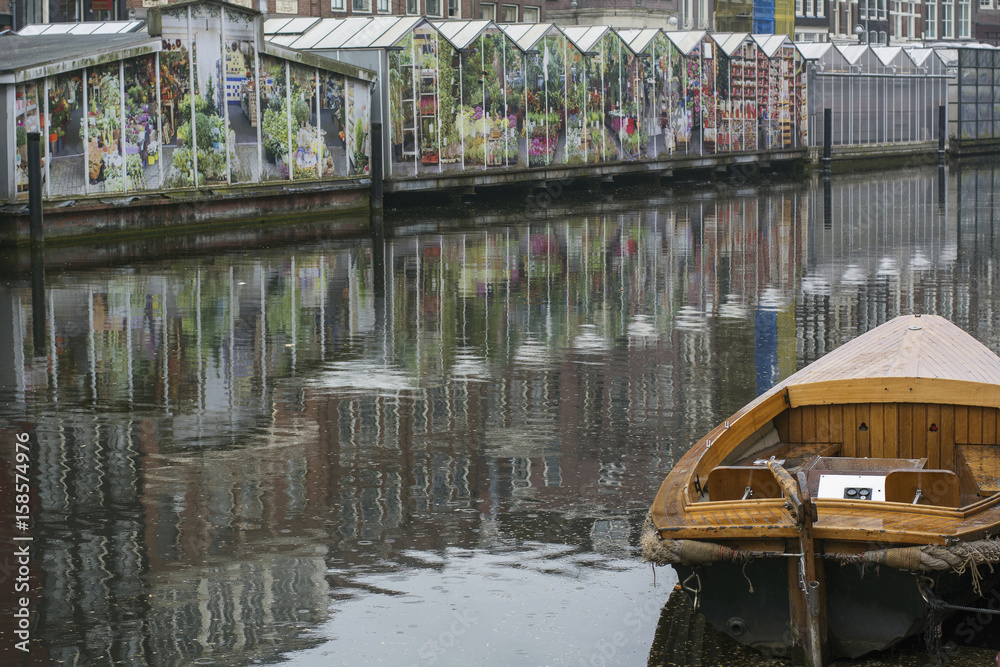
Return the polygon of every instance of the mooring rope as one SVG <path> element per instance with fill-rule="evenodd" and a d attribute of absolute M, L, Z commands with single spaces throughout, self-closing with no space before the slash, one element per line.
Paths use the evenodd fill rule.
<path fill-rule="evenodd" d="M 875 549 L 855 554 L 835 553 L 822 556 L 837 560 L 843 564 L 856 563 L 863 566 L 882 565 L 910 571 L 952 571 L 959 575 L 969 572 L 975 592 L 981 596 L 981 574 L 978 566 L 986 565 L 992 573 L 994 564 L 1000 563 L 1000 539 L 985 539 L 949 545 L 929 545 Z M 640 541 L 642 546 L 643 560 L 657 565 L 678 564 L 694 565 L 711 562 L 749 560 L 753 558 L 787 556 L 787 554 L 745 551 L 702 540 L 679 540 L 661 538 L 653 523 L 650 513 L 644 523 Z"/>

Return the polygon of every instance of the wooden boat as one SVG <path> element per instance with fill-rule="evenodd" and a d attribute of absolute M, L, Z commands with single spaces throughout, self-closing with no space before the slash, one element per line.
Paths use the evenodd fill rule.
<path fill-rule="evenodd" d="M 645 560 L 674 566 L 684 589 L 714 626 L 765 652 L 801 658 L 813 666 L 835 657 L 853 657 L 888 647 L 927 628 L 933 641 L 941 620 L 955 605 L 987 607 L 981 598 L 1000 553 L 1000 479 L 1000 357 L 943 317 L 914 315 L 895 318 L 835 350 L 763 394 L 698 441 L 663 481 L 643 528 L 642 545 Z"/>

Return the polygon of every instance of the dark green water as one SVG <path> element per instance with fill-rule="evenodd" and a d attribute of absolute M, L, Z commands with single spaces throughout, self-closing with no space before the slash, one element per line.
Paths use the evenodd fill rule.
<path fill-rule="evenodd" d="M 645 665 L 650 655 L 674 574 L 642 565 L 636 545 L 641 520 L 664 474 L 699 436 L 773 383 L 854 336 L 898 314 L 918 312 L 946 315 L 993 349 L 1000 349 L 1000 270 L 993 223 L 1000 176 L 993 166 L 965 166 L 940 178 L 936 167 L 834 178 L 827 192 L 821 183 L 728 183 L 663 193 L 623 191 L 606 200 L 568 191 L 538 205 L 505 204 L 496 210 L 390 213 L 403 226 L 393 238 L 254 244 L 251 234 L 240 249 L 71 269 L 47 266 L 44 297 L 34 304 L 28 279 L 9 279 L 0 289 L 0 445 L 9 457 L 18 432 L 32 438 L 34 664 L 221 665 Z M 967 648 L 962 634 L 954 656 L 980 665 L 990 648 Z M 928 658 L 916 648 L 883 664 L 924 664 Z M 750 655 L 726 646 L 734 664 L 749 664 Z M 13 533 L 10 509 L 4 509 L 2 535 Z M 986 630 L 973 633 L 975 643 L 992 642 Z"/>

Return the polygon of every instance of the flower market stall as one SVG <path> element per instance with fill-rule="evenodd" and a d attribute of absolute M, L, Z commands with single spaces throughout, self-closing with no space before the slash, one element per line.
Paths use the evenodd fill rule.
<path fill-rule="evenodd" d="M 755 41 L 746 33 L 712 33 L 711 38 L 717 46 L 716 71 L 717 140 L 715 146 L 717 152 L 756 150 L 758 141 L 757 132 L 758 95 L 761 73 L 758 68 L 758 49 Z"/>
<path fill-rule="evenodd" d="M 627 123 L 623 132 L 619 134 L 624 155 L 631 159 L 642 159 L 655 156 L 651 139 L 655 134 L 653 129 L 656 125 L 655 103 L 656 97 L 654 90 L 656 79 L 657 60 L 653 57 L 657 38 L 663 33 L 658 29 L 646 29 L 617 30 L 622 43 L 628 50 L 626 63 L 627 79 L 625 104 L 634 111 L 629 117 L 631 122 Z"/>
<path fill-rule="evenodd" d="M 584 99 L 585 114 L 579 144 L 567 134 L 567 156 L 572 162 L 574 150 L 580 150 L 584 161 L 589 163 L 617 161 L 621 158 L 618 136 L 625 114 L 622 104 L 622 87 L 625 77 L 621 38 L 607 26 L 571 26 L 563 30 L 570 45 L 578 52 L 582 66 L 581 80 L 585 82 Z"/>
<path fill-rule="evenodd" d="M 757 117 L 761 140 L 760 148 L 770 150 L 803 146 L 801 123 L 802 103 L 802 86 L 796 72 L 798 65 L 798 54 L 792 42 L 784 35 L 754 35 L 753 39 L 757 45 L 758 105 Z"/>
<path fill-rule="evenodd" d="M 14 56 L 1 65 L 17 83 L 10 88 L 20 110 L 14 135 L 18 140 L 32 130 L 43 133 L 45 197 L 74 197 L 263 182 L 271 180 L 324 180 L 365 174 L 371 149 L 367 138 L 372 71 L 265 43 L 258 38 L 262 18 L 258 12 L 215 0 L 180 2 L 153 12 L 149 22 L 32 26 L 21 34 L 0 36 L 0 49 Z M 15 159 L 6 190 L 7 198 L 27 195 L 21 161 Z M 350 130 L 349 152 L 337 147 L 338 126 L 327 120 L 336 113 Z"/>
<path fill-rule="evenodd" d="M 551 164 L 561 126 L 577 123 L 582 103 L 582 84 L 577 71 L 579 67 L 575 59 L 569 67 L 565 35 L 552 23 L 528 24 L 500 24 L 508 39 L 508 64 L 515 61 L 510 45 L 521 53 L 517 71 L 511 69 L 506 77 L 508 98 L 516 101 L 512 109 L 518 122 L 518 166 L 541 166 Z M 548 113 L 549 100 L 556 101 L 559 91 L 554 77 L 550 99 L 546 60 L 565 76 L 568 70 L 569 77 L 561 80 L 565 102 L 561 115 Z"/>
<path fill-rule="evenodd" d="M 711 139 L 714 145 L 715 137 L 714 112 L 711 58 L 706 58 L 706 53 L 711 54 L 712 46 L 705 31 L 670 31 L 664 34 L 668 44 L 658 37 L 656 44 L 658 79 L 661 83 L 658 103 L 661 125 L 664 129 L 664 146 L 668 154 L 678 151 L 684 153 L 704 153 L 705 119 L 711 129 Z"/>
<path fill-rule="evenodd" d="M 518 164 L 518 119 L 512 111 L 517 102 L 508 95 L 508 68 L 514 72 L 520 71 L 520 53 L 497 25 L 489 20 L 436 22 L 434 26 L 450 47 L 451 62 L 439 60 L 437 67 L 440 78 L 439 94 L 444 122 L 438 129 L 442 149 L 454 165 L 459 163 L 462 169 L 508 166 Z M 457 72 L 452 74 L 456 54 Z"/>

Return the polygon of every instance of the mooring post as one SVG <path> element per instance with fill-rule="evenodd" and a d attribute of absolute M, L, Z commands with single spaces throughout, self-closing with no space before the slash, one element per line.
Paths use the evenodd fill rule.
<path fill-rule="evenodd" d="M 823 151 L 823 164 L 824 170 L 829 171 L 831 167 L 832 155 L 832 110 L 829 108 L 824 108 L 823 120 L 824 124 Z"/>
<path fill-rule="evenodd" d="M 42 195 L 41 164 L 41 136 L 39 132 L 27 132 L 27 148 L 29 199 L 29 218 L 30 238 L 31 244 L 39 244 L 43 242 Z"/>
<path fill-rule="evenodd" d="M 938 107 L 938 130 L 939 134 L 938 141 L 938 152 L 939 162 L 944 162 L 946 151 L 947 129 L 947 113 L 945 104 Z"/>
<path fill-rule="evenodd" d="M 381 211 L 383 207 L 383 155 L 382 124 L 377 122 L 373 122 L 371 128 L 371 192 L 370 203 L 372 211 Z"/>

